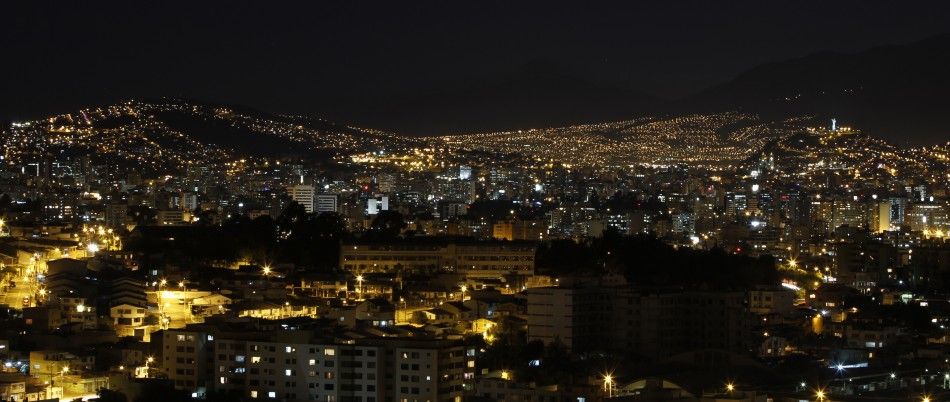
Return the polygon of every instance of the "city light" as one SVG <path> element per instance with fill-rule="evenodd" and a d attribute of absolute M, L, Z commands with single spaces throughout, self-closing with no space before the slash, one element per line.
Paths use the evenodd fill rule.
<path fill-rule="evenodd" d="M 946 301 L 950 286 L 943 273 L 950 252 L 950 154 L 943 68 L 934 68 L 932 53 L 948 46 L 950 37 L 908 43 L 881 33 L 884 46 L 862 51 L 846 29 L 824 30 L 820 36 L 778 32 L 799 23 L 802 13 L 769 3 L 773 30 L 801 43 L 786 47 L 812 56 L 769 50 L 772 66 L 738 65 L 763 58 L 763 49 L 739 62 L 706 46 L 711 43 L 773 42 L 777 34 L 749 28 L 763 18 L 716 5 L 703 8 L 703 25 L 677 12 L 651 10 L 648 23 L 708 38 L 659 58 L 647 48 L 604 41 L 604 28 L 637 19 L 638 11 L 545 10 L 541 17 L 520 9 L 409 13 L 399 8 L 260 12 L 210 30 L 193 28 L 158 8 L 119 15 L 90 6 L 14 14 L 13 30 L 26 30 L 7 64 L 24 66 L 11 83 L 12 115 L 28 117 L 0 125 L 0 322 L 4 399 L 15 400 L 136 399 L 144 377 L 155 395 L 281 400 L 558 400 L 588 402 L 614 398 L 803 400 L 912 398 L 929 402 L 950 384 Z M 896 5 L 847 16 L 867 20 L 875 12 L 910 27 L 915 13 L 944 18 L 943 13 Z M 734 369 L 676 371 L 674 362 L 714 363 L 727 358 L 761 370 L 758 376 Z M 681 102 L 659 102 L 642 93 L 683 92 Z M 481 75 L 502 83 L 440 88 Z M 545 70 L 598 62 L 600 68 L 572 68 L 568 78 Z M 645 74 L 642 60 L 670 69 L 669 74 Z M 841 12 L 809 15 L 821 27 Z M 144 83 L 177 96 L 135 92 Z M 150 62 L 101 66 L 147 54 Z M 325 17 L 311 24 L 296 24 L 296 15 Z M 708 24 L 736 25 L 726 37 Z M 821 51 L 830 44 L 851 50 L 846 55 Z M 262 89 L 281 94 L 280 102 L 260 98 Z M 696 77 L 674 65 L 704 66 Z M 95 35 L 72 28 L 83 23 L 96 25 Z M 539 55 L 551 62 L 516 66 Z M 195 94 L 235 105 L 184 98 Z M 573 40 L 557 41 L 566 28 Z"/>

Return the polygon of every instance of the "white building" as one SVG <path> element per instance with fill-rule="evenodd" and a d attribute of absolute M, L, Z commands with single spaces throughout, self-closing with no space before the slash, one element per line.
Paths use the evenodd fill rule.
<path fill-rule="evenodd" d="M 300 184 L 288 188 L 287 190 L 292 200 L 303 206 L 308 213 L 314 212 L 315 208 L 315 188 L 311 185 Z"/>
<path fill-rule="evenodd" d="M 381 195 L 377 195 L 367 200 L 367 209 L 366 211 L 367 215 L 376 215 L 381 211 L 385 211 L 389 210 L 388 196 Z"/>

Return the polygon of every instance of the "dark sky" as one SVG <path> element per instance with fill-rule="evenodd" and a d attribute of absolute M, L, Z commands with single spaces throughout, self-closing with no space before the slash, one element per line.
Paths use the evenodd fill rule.
<path fill-rule="evenodd" d="M 856 51 L 882 44 L 909 42 L 950 30 L 950 5 L 945 2 L 825 0 L 817 1 L 635 1 L 590 5 L 585 2 L 388 1 L 376 3 L 352 1 L 262 2 L 127 2 L 123 3 L 26 1 L 5 4 L 1 26 L 3 85 L 0 118 L 18 118 L 71 110 L 79 106 L 137 97 L 180 96 L 218 102 L 242 104 L 279 112 L 319 113 L 322 105 L 339 97 L 361 99 L 428 91 L 488 77 L 502 76 L 533 60 L 547 60 L 584 79 L 667 98 L 680 98 L 722 81 L 758 64 L 801 56 L 821 50 Z"/>

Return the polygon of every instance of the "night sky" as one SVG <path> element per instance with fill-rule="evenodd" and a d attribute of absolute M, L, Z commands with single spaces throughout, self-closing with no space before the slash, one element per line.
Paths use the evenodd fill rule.
<path fill-rule="evenodd" d="M 635 1 L 606 5 L 505 2 L 313 2 L 281 7 L 269 2 L 143 2 L 105 5 L 88 2 L 28 1 L 5 5 L 0 38 L 4 81 L 0 119 L 32 117 L 131 98 L 174 96 L 251 106 L 274 112 L 316 113 L 339 98 L 364 100 L 376 97 L 425 92 L 509 74 L 533 60 L 545 60 L 582 79 L 669 99 L 685 97 L 762 63 L 803 56 L 821 50 L 852 52 L 884 44 L 910 42 L 950 30 L 950 2 L 836 1 Z"/>

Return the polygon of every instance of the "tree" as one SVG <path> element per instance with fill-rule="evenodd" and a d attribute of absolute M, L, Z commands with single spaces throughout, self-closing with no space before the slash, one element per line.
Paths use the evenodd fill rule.
<path fill-rule="evenodd" d="M 156 212 L 152 209 L 147 206 L 143 205 L 135 205 L 129 207 L 127 212 L 128 216 L 132 217 L 137 225 L 148 225 L 156 223 Z"/>
<path fill-rule="evenodd" d="M 407 225 L 402 214 L 397 211 L 386 210 L 388 211 L 380 211 L 374 219 L 371 226 L 370 231 L 374 235 L 381 238 L 390 239 L 397 238 L 407 226 Z"/>

